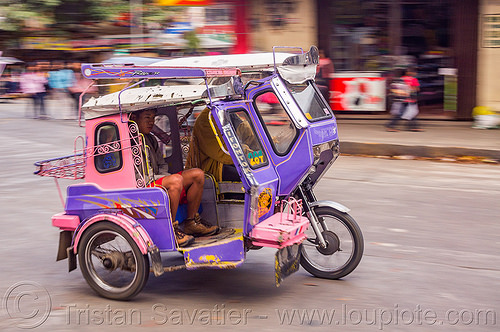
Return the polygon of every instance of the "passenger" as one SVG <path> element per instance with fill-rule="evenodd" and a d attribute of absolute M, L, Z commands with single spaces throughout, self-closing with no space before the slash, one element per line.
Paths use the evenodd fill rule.
<path fill-rule="evenodd" d="M 226 154 L 220 147 L 214 134 L 208 118 L 211 110 L 207 107 L 198 116 L 193 127 L 191 142 L 186 162 L 186 168 L 188 169 L 197 167 L 214 176 L 216 182 L 225 181 L 240 181 L 239 177 L 230 155 Z"/>
<path fill-rule="evenodd" d="M 192 137 L 189 151 L 186 162 L 186 168 L 190 168 L 197 167 L 213 175 L 216 181 L 241 181 L 240 177 L 233 163 L 231 156 L 225 153 L 220 146 L 209 122 L 210 108 L 205 108 L 197 118 L 193 128 Z M 233 125 L 237 127 L 237 135 L 242 143 L 245 152 L 257 149 L 258 143 L 251 128 L 247 122 L 242 120 L 237 114 L 233 113 L 232 118 Z"/>
<path fill-rule="evenodd" d="M 151 186 L 161 186 L 167 190 L 169 197 L 172 220 L 174 220 L 180 203 L 187 203 L 187 218 L 180 223 L 175 220 L 174 225 L 175 233 L 179 246 L 186 246 L 194 241 L 194 236 L 200 236 L 213 235 L 219 231 L 218 226 L 211 225 L 201 218 L 197 212 L 200 205 L 203 191 L 204 181 L 204 173 L 200 168 L 187 169 L 176 174 L 169 174 L 167 165 L 159 148 L 158 142 L 151 132 L 156 114 L 154 110 L 143 110 L 131 114 L 130 119 L 136 122 L 140 131 L 143 135 L 145 140 L 145 144 L 150 148 L 149 161 L 153 174 L 162 176 L 153 182 Z"/>

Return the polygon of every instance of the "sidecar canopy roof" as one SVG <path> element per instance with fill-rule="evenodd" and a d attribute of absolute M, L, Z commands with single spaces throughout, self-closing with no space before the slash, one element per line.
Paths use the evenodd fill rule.
<path fill-rule="evenodd" d="M 209 100 L 206 95 L 207 86 L 200 83 L 204 80 L 193 80 L 197 78 L 204 79 L 210 78 L 238 76 L 246 72 L 273 72 L 275 65 L 282 78 L 291 83 L 301 83 L 310 79 L 314 79 L 317 63 L 307 63 L 307 65 L 296 62 L 297 54 L 285 53 L 260 53 L 258 54 L 240 54 L 193 57 L 164 60 L 145 66 L 135 66 L 131 64 L 118 65 L 114 64 L 82 64 L 82 72 L 85 77 L 91 79 L 186 79 L 193 82 L 189 85 L 167 85 L 132 88 L 91 99 L 81 107 L 86 119 L 90 119 L 122 112 L 132 112 L 143 109 L 192 103 L 197 101 L 208 103 Z"/>

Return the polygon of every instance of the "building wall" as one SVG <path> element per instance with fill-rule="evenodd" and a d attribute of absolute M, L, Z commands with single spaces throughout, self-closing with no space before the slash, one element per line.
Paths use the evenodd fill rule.
<path fill-rule="evenodd" d="M 500 1 L 496 0 L 481 0 L 479 11 L 480 11 L 478 47 L 478 76 L 477 103 L 478 105 L 491 107 L 495 110 L 500 112 L 500 79 L 500 28 L 493 27 L 484 22 L 486 17 L 495 17 L 500 20 Z M 500 21 L 494 25 L 500 27 Z M 496 34 L 496 37 L 492 37 L 492 32 Z M 497 14 L 492 16 L 489 14 Z"/>
<path fill-rule="evenodd" d="M 316 1 L 306 0 L 278 1 L 255 0 L 250 2 L 250 7 L 248 17 L 250 28 L 250 42 L 252 50 L 263 51 L 272 51 L 272 46 L 298 46 L 308 50 L 311 45 L 317 45 Z"/>

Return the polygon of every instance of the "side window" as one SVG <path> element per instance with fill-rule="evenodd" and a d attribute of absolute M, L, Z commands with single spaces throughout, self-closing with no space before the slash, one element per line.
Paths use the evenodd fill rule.
<path fill-rule="evenodd" d="M 232 126 L 235 132 L 239 142 L 243 149 L 243 152 L 247 161 L 252 169 L 255 169 L 264 166 L 268 164 L 268 160 L 266 155 L 252 125 L 248 115 L 244 110 L 237 110 L 229 113 L 229 118 Z"/>
<path fill-rule="evenodd" d="M 274 92 L 268 91 L 258 95 L 255 99 L 254 106 L 260 115 L 265 128 L 276 153 L 281 156 L 286 155 L 292 146 L 298 134 L 298 131 L 291 120 L 287 113 L 282 106 Z"/>
<path fill-rule="evenodd" d="M 102 123 L 96 130 L 94 160 L 96 170 L 101 173 L 106 173 L 118 170 L 122 167 L 122 162 L 121 146 L 118 129 L 116 125 L 112 123 Z"/>
<path fill-rule="evenodd" d="M 292 84 L 285 82 L 288 89 L 299 106 L 301 110 L 307 119 L 312 122 L 327 118 L 331 118 L 332 115 L 328 107 L 322 99 L 320 95 L 313 86 L 313 85 L 308 82 L 301 84 Z"/>

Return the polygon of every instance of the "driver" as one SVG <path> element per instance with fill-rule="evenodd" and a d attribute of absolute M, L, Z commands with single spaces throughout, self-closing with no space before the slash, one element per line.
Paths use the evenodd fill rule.
<path fill-rule="evenodd" d="M 137 122 L 140 133 L 144 135 L 145 143 L 149 148 L 149 166 L 155 175 L 161 176 L 150 185 L 153 186 L 162 186 L 168 193 L 169 197 L 172 220 L 174 220 L 180 203 L 187 203 L 187 218 L 181 222 L 176 221 L 173 223 L 177 241 L 180 247 L 186 246 L 193 242 L 195 236 L 204 236 L 216 234 L 219 230 L 218 226 L 211 225 L 201 218 L 197 212 L 201 203 L 204 181 L 204 172 L 198 168 L 187 169 L 176 174 L 169 174 L 167 165 L 159 148 L 158 142 L 151 132 L 154 125 L 154 121 L 156 112 L 148 109 L 135 112 L 130 115 L 130 120 Z"/>
<path fill-rule="evenodd" d="M 195 122 L 192 133 L 191 143 L 186 162 L 186 168 L 190 168 L 197 167 L 213 175 L 217 182 L 224 181 L 241 181 L 240 177 L 230 155 L 226 154 L 221 148 L 213 131 L 209 121 L 210 109 L 207 107 L 200 113 Z M 236 133 L 242 142 L 243 148 L 245 152 L 252 151 L 252 148 L 257 149 L 258 143 L 252 129 L 247 121 L 242 119 L 235 113 L 231 114 L 233 125 L 237 128 Z M 216 127 L 219 137 L 221 137 L 219 130 Z"/>

